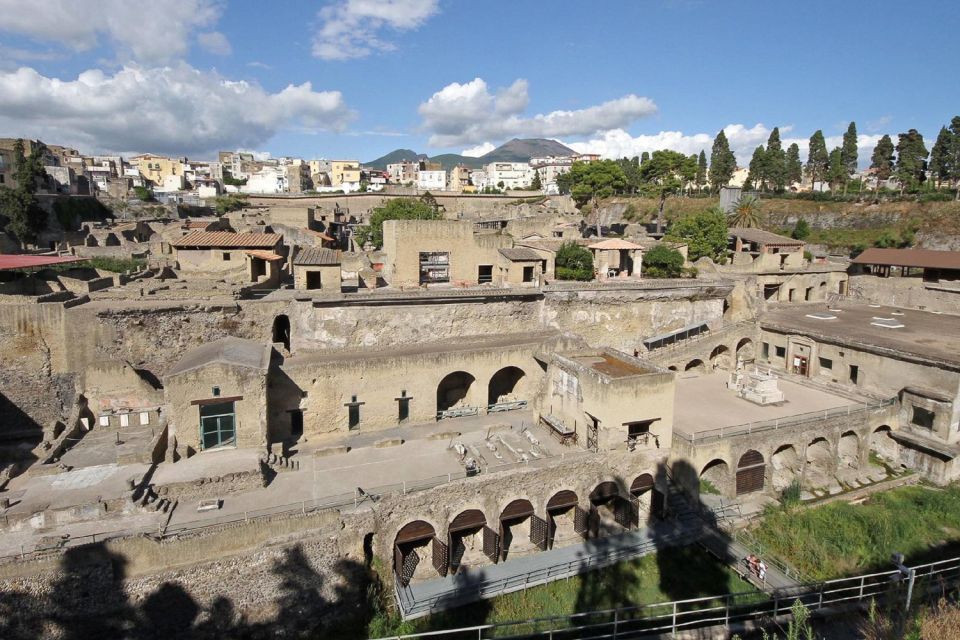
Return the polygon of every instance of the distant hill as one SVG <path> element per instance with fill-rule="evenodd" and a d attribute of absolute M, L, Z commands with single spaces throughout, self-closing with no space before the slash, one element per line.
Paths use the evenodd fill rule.
<path fill-rule="evenodd" d="M 396 163 L 405 160 L 412 161 L 420 159 L 427 159 L 434 162 L 439 162 L 446 171 L 460 164 L 473 168 L 479 168 L 491 162 L 527 162 L 534 157 L 575 155 L 575 151 L 556 141 L 547 139 L 513 139 L 480 157 L 470 157 L 457 154 L 443 154 L 428 158 L 425 154 L 419 154 L 409 149 L 398 149 L 372 161 L 364 163 L 364 166 L 379 169 L 386 169 L 387 164 Z"/>

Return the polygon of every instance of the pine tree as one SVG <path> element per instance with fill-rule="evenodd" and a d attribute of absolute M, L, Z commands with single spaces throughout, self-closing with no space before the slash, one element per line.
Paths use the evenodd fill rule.
<path fill-rule="evenodd" d="M 713 144 L 710 158 L 709 179 L 712 189 L 719 191 L 720 187 L 727 185 L 732 178 L 736 168 L 736 158 L 730 149 L 728 141 L 723 130 L 720 130 L 715 139 Z"/>
<path fill-rule="evenodd" d="M 929 170 L 934 177 L 936 182 L 936 187 L 939 189 L 942 182 L 950 179 L 950 157 L 952 138 L 950 131 L 945 127 L 941 127 L 935 143 L 930 154 Z"/>
<path fill-rule="evenodd" d="M 836 191 L 840 185 L 844 185 L 844 190 L 848 178 L 847 169 L 843 157 L 843 153 L 841 147 L 836 147 L 829 153 L 829 166 L 827 176 L 831 191 Z"/>
<path fill-rule="evenodd" d="M 763 174 L 764 182 L 776 192 L 783 192 L 786 180 L 786 162 L 785 155 L 781 144 L 779 128 L 775 127 L 772 131 L 768 139 L 766 151 L 763 163 Z"/>
<path fill-rule="evenodd" d="M 846 195 L 847 182 L 857 170 L 858 160 L 858 138 L 855 122 L 850 122 L 847 130 L 843 137 L 842 148 L 841 146 L 842 161 L 845 166 L 848 180 L 844 180 L 844 195 Z"/>
<path fill-rule="evenodd" d="M 951 133 L 949 171 L 949 177 L 956 189 L 956 199 L 960 201 L 960 116 L 953 116 L 949 129 Z"/>
<path fill-rule="evenodd" d="M 787 150 L 785 160 L 785 184 L 790 185 L 802 182 L 802 173 L 803 169 L 800 157 L 799 147 L 797 143 L 793 143 Z"/>
<path fill-rule="evenodd" d="M 871 159 L 871 167 L 874 171 L 874 176 L 876 180 L 875 195 L 878 195 L 879 186 L 881 181 L 886 181 L 893 175 L 894 163 L 894 147 L 891 139 L 889 135 L 884 135 L 878 142 L 873 152 Z"/>
<path fill-rule="evenodd" d="M 898 137 L 898 143 L 896 148 L 897 154 L 895 173 L 901 185 L 901 196 L 905 188 L 912 190 L 917 189 L 925 179 L 928 153 L 923 140 L 923 136 L 915 129 L 911 129 L 906 133 L 901 133 Z"/>
<path fill-rule="evenodd" d="M 764 146 L 760 145 L 754 151 L 749 166 L 747 182 L 755 186 L 762 191 L 766 190 L 765 173 L 766 152 Z"/>
<path fill-rule="evenodd" d="M 699 193 L 707 182 L 708 167 L 706 155 L 703 149 L 701 150 L 698 157 L 697 169 L 695 182 Z"/>
<path fill-rule="evenodd" d="M 811 188 L 818 181 L 823 181 L 829 167 L 829 158 L 824 137 L 821 130 L 817 130 L 811 137 L 809 142 L 808 159 L 806 167 L 807 174 L 811 181 Z"/>

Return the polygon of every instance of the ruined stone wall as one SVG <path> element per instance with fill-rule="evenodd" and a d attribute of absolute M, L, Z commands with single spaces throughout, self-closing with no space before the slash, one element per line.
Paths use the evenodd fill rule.
<path fill-rule="evenodd" d="M 849 295 L 866 302 L 894 307 L 902 307 L 956 314 L 960 314 L 960 286 L 955 284 L 942 286 L 934 283 L 924 283 L 921 278 L 902 278 L 898 277 L 882 278 L 871 275 L 856 275 L 849 278 Z"/>

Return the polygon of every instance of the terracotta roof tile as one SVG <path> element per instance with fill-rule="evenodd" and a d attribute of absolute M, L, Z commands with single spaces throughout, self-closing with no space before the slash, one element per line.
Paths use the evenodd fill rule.
<path fill-rule="evenodd" d="M 172 246 L 178 248 L 270 248 L 280 243 L 283 237 L 277 234 L 255 233 L 237 233 L 220 231 L 216 232 L 200 231 L 194 231 L 172 242 Z"/>

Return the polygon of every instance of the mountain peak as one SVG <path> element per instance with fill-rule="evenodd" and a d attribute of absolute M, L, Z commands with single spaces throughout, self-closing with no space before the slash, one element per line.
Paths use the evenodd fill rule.
<path fill-rule="evenodd" d="M 375 160 L 364 163 L 364 166 L 381 169 L 385 169 L 387 164 L 425 159 L 441 163 L 446 171 L 460 164 L 473 168 L 478 168 L 491 162 L 528 162 L 532 157 L 563 156 L 575 155 L 575 151 L 555 140 L 540 138 L 521 139 L 514 138 L 480 157 L 472 157 L 455 154 L 442 154 L 429 158 L 410 149 L 397 149 Z"/>

